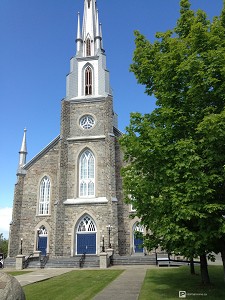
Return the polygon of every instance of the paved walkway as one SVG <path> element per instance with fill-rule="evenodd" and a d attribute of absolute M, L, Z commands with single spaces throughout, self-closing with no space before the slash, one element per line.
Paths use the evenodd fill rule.
<path fill-rule="evenodd" d="M 147 270 L 146 266 L 133 266 L 129 268 L 128 268 L 116 279 L 112 282 L 102 291 L 93 298 L 93 300 L 137 300 L 145 277 L 146 271 Z"/>
<path fill-rule="evenodd" d="M 93 300 L 110 300 L 114 299 L 119 300 L 137 300 L 140 292 L 141 287 L 145 277 L 146 270 L 150 268 L 154 268 L 154 266 L 150 266 L 146 265 L 147 266 L 125 266 L 111 267 L 111 269 L 121 269 L 125 271 L 113 281 L 109 285 L 93 298 Z M 45 280 L 74 270 L 70 268 L 52 268 L 50 269 L 41 269 L 29 270 L 33 272 L 26 273 L 16 276 L 15 276 L 22 286 Z M 7 271 L 11 271 L 8 268 Z M 99 268 L 96 269 L 99 270 Z"/>

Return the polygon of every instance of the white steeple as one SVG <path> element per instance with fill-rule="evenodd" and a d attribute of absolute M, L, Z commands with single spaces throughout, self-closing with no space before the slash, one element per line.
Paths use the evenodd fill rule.
<path fill-rule="evenodd" d="M 20 151 L 19 152 L 19 162 L 17 174 L 22 174 L 25 172 L 22 169 L 23 167 L 26 163 L 27 150 L 26 139 L 26 133 L 27 131 L 25 127 L 24 131 L 21 147 Z"/>
<path fill-rule="evenodd" d="M 106 68 L 106 62 L 105 51 L 103 50 L 102 33 L 101 25 L 99 23 L 99 15 L 97 7 L 97 0 L 84 0 L 84 9 L 82 31 L 80 24 L 80 15 L 78 12 L 77 33 L 76 43 L 77 47 L 76 56 L 71 59 L 70 72 L 67 78 L 67 89 L 66 98 L 69 100 L 81 100 L 85 98 L 93 98 L 106 97 L 112 94 L 109 81 L 109 73 Z"/>
<path fill-rule="evenodd" d="M 85 0 L 84 3 L 84 8 L 83 23 L 82 30 L 83 50 L 83 57 L 96 55 L 98 50 L 100 49 L 100 42 L 101 38 L 99 34 L 99 26 L 98 13 L 96 0 Z"/>

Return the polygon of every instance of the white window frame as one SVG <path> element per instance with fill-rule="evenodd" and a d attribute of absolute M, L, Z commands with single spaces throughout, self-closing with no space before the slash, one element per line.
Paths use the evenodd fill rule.
<path fill-rule="evenodd" d="M 49 215 L 50 213 L 50 204 L 51 186 L 51 182 L 49 177 L 48 176 L 44 176 L 41 181 L 40 183 L 39 192 L 39 197 L 38 214 L 41 215 Z"/>
<path fill-rule="evenodd" d="M 93 94 L 93 79 L 94 81 L 93 74 L 93 70 L 91 66 L 89 65 L 85 68 L 84 73 L 84 92 L 85 96 L 92 96 Z"/>
<path fill-rule="evenodd" d="M 79 162 L 79 197 L 82 198 L 90 198 L 95 197 L 95 158 L 93 152 L 88 149 L 84 150 L 86 151 L 83 151 L 80 157 Z M 93 159 L 92 163 L 91 159 Z"/>

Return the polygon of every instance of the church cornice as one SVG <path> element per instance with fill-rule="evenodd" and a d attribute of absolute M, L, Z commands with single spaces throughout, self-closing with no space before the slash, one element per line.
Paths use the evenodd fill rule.
<path fill-rule="evenodd" d="M 68 199 L 62 203 L 64 203 L 64 205 L 72 205 L 89 204 L 104 204 L 108 203 L 108 199 L 105 197 L 98 197 L 96 198 L 82 198 Z"/>
<path fill-rule="evenodd" d="M 99 58 L 99 56 L 88 56 L 86 57 L 76 57 L 78 61 L 92 61 L 100 59 Z"/>
<path fill-rule="evenodd" d="M 65 100 L 70 102 L 73 103 L 84 103 L 99 102 L 105 101 L 107 98 L 111 98 L 112 100 L 112 95 L 109 94 L 105 97 L 92 97 L 88 96 L 79 98 L 75 98 L 65 99 Z"/>
<path fill-rule="evenodd" d="M 68 138 L 67 141 L 85 141 L 90 140 L 88 141 L 93 140 L 91 141 L 98 140 L 103 140 L 107 137 L 104 135 L 101 135 L 97 136 L 84 136 L 76 137 Z"/>

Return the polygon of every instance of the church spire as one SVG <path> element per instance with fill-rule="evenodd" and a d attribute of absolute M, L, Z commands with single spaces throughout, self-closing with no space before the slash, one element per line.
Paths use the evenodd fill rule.
<path fill-rule="evenodd" d="M 84 0 L 83 22 L 81 26 L 80 15 L 78 12 L 76 47 L 77 46 L 76 56 L 71 59 L 70 72 L 67 76 L 66 97 L 69 100 L 75 100 L 82 101 L 88 98 L 89 100 L 104 97 L 104 98 L 112 95 L 112 91 L 110 86 L 109 73 L 106 66 L 106 57 L 104 49 L 103 51 L 102 34 L 102 29 L 99 23 L 99 15 L 97 7 L 97 0 Z"/>
<path fill-rule="evenodd" d="M 82 35 L 81 37 L 80 26 L 80 18 L 78 13 L 78 18 L 77 39 L 76 38 L 77 45 L 77 55 L 84 57 L 95 56 L 101 49 L 101 42 L 102 36 L 101 38 L 100 33 L 98 13 L 96 0 L 84 0 L 84 11 L 82 29 Z"/>
<path fill-rule="evenodd" d="M 78 11 L 78 15 L 77 30 L 77 37 L 76 41 L 77 45 L 77 55 L 79 55 L 82 49 L 83 40 L 82 39 L 81 34 L 80 19 L 80 14 Z"/>
<path fill-rule="evenodd" d="M 98 9 L 96 12 L 96 34 L 95 38 L 96 42 L 96 47 L 97 51 L 100 50 L 101 50 L 101 41 L 102 39 L 100 33 L 100 26 L 99 22 Z"/>
<path fill-rule="evenodd" d="M 16 173 L 21 174 L 23 174 L 23 170 L 22 169 L 23 167 L 26 163 L 27 150 L 26 139 L 26 131 L 27 131 L 25 127 L 24 131 L 21 147 L 20 151 L 19 152 L 19 159 L 18 172 Z"/>

